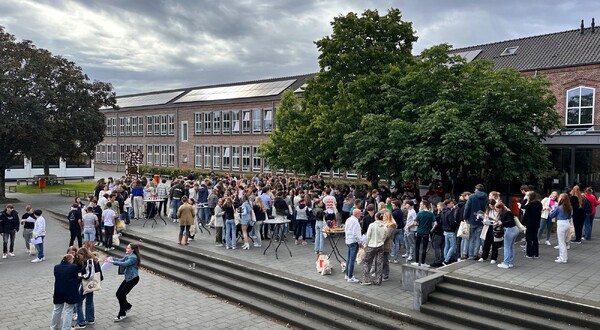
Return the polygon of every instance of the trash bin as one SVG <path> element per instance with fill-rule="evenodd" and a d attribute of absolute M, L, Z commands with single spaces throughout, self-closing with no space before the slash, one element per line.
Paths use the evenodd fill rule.
<path fill-rule="evenodd" d="M 160 175 L 156 174 L 152 177 L 154 178 L 154 182 L 157 184 L 161 183 L 160 182 Z"/>
<path fill-rule="evenodd" d="M 45 178 L 39 178 L 38 183 L 39 188 L 42 189 L 46 188 L 46 184 L 47 182 Z"/>
<path fill-rule="evenodd" d="M 515 216 L 519 216 L 520 212 L 520 209 L 518 203 L 520 203 L 521 199 L 520 197 L 512 197 L 511 199 L 511 203 L 510 208 L 513 213 Z"/>

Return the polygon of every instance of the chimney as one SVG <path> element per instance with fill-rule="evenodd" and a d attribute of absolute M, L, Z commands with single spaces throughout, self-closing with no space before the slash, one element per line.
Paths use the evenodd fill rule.
<path fill-rule="evenodd" d="M 596 19 L 592 18 L 591 27 L 591 32 L 594 33 L 595 31 L 595 20 Z"/>
<path fill-rule="evenodd" d="M 580 33 L 583 34 L 584 32 L 584 21 L 582 18 L 580 26 Z"/>

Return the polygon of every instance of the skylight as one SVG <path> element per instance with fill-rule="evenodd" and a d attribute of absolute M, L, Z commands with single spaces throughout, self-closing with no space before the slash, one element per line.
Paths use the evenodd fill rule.
<path fill-rule="evenodd" d="M 502 56 L 511 55 L 515 54 L 517 49 L 518 49 L 518 46 L 511 46 L 513 47 L 508 47 L 499 55 Z"/>

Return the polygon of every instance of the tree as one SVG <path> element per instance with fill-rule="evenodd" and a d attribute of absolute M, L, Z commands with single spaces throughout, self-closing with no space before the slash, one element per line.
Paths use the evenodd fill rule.
<path fill-rule="evenodd" d="M 76 64 L 58 56 L 54 56 L 46 50 L 36 48 L 31 41 L 18 41 L 0 26 L 0 114 L 4 120 L 0 122 L 0 198 L 5 198 L 5 169 L 19 155 L 42 160 L 45 166 L 45 174 L 48 174 L 48 160 L 58 158 L 69 159 L 85 155 L 93 159 L 95 146 L 104 139 L 105 117 L 99 110 L 101 106 L 115 106 L 115 95 L 110 84 L 97 81 L 90 82 L 89 79 Z"/>

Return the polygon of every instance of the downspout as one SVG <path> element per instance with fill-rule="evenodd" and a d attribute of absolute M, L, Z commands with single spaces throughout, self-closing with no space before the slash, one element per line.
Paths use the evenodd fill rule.
<path fill-rule="evenodd" d="M 180 168 L 180 164 L 179 141 L 179 132 L 181 125 L 180 121 L 179 120 L 179 107 L 177 107 L 176 110 L 175 121 L 174 126 L 175 124 L 175 152 L 176 156 L 174 165 L 176 168 Z"/>

